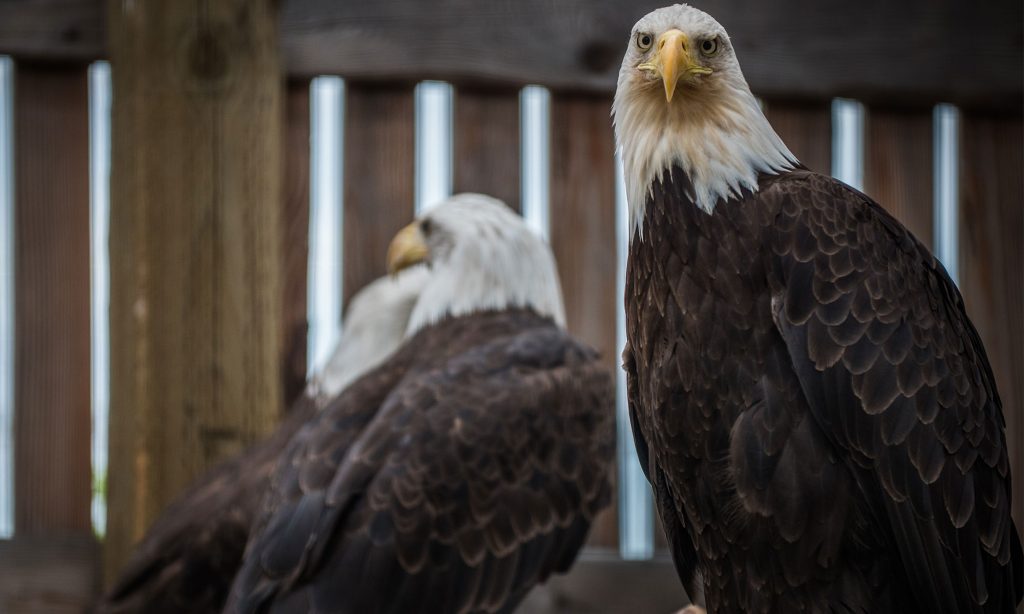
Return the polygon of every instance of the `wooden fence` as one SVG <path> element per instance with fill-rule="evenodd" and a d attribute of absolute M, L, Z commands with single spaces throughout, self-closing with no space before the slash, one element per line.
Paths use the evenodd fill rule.
<path fill-rule="evenodd" d="M 609 114 L 616 67 L 631 24 L 658 3 L 619 0 L 515 3 L 456 0 L 330 3 L 314 0 L 282 1 L 279 38 L 284 68 L 277 73 L 281 138 L 273 137 L 283 169 L 276 199 L 275 262 L 275 367 L 281 378 L 266 388 L 294 398 L 305 372 L 311 75 L 336 74 L 345 77 L 344 297 L 383 272 L 382 255 L 391 236 L 412 217 L 414 193 L 414 85 L 425 78 L 454 82 L 454 191 L 485 191 L 520 206 L 520 87 L 531 82 L 551 88 L 550 239 L 559 264 L 570 329 L 599 349 L 609 365 L 617 365 L 616 216 L 613 138 Z M 1021 6 L 1018 2 L 958 3 L 954 2 L 862 3 L 785 1 L 782 6 L 726 1 L 701 3 L 729 29 L 750 83 L 765 102 L 767 116 L 796 155 L 810 168 L 828 173 L 831 167 L 831 98 L 848 95 L 866 102 L 864 190 L 892 211 L 927 244 L 933 242 L 933 105 L 945 101 L 960 105 L 959 278 L 968 309 L 986 344 L 1002 396 L 1015 483 L 1017 524 L 1024 527 L 1024 285 L 1021 272 L 1024 229 L 1024 123 L 1021 112 Z M 89 174 L 87 62 L 106 57 L 128 25 L 118 13 L 133 2 L 22 0 L 0 3 L 0 52 L 14 56 L 15 287 L 15 537 L 0 544 L 0 611 L 77 611 L 100 587 L 99 550 L 90 529 Z M 602 593 L 586 580 L 607 556 L 593 551 L 576 577 L 555 585 L 545 607 L 576 611 L 622 611 L 635 595 Z M 122 552 L 146 524 L 112 509 L 110 531 Z M 169 483 L 165 499 L 186 479 L 234 448 L 213 446 Z M 618 543 L 615 508 L 598 521 L 590 544 L 611 549 Z M 664 561 L 621 571 L 671 586 L 674 576 Z M 132 304 L 119 305 L 115 286 L 111 313 L 130 317 Z M 115 61 L 115 133 L 122 78 Z M 115 476 L 132 457 L 114 457 L 109 471 Z M 160 65 L 141 58 L 136 70 L 159 71 Z M 658 607 L 678 598 L 672 592 Z"/>

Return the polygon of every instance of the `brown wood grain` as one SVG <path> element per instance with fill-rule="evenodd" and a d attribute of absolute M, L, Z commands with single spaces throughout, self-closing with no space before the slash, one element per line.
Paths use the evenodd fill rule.
<path fill-rule="evenodd" d="M 103 58 L 107 52 L 107 42 L 105 36 L 104 0 L 15 0 L 0 2 L 0 53 L 13 55 L 19 58 L 83 62 Z"/>
<path fill-rule="evenodd" d="M 0 612 L 7 614 L 81 614 L 89 611 L 100 590 L 100 546 L 91 535 L 79 536 L 18 536 L 11 540 L 0 540 Z"/>
<path fill-rule="evenodd" d="M 952 102 L 958 105 L 1018 109 L 1024 88 L 1024 56 L 1021 52 L 1024 8 L 1019 0 L 964 2 L 956 0 L 910 0 L 903 2 L 850 2 L 846 0 L 793 0 L 753 3 L 746 0 L 699 0 L 692 4 L 711 13 L 727 29 L 754 93 L 770 98 L 787 97 L 826 100 L 839 96 L 880 104 Z M 378 81 L 439 79 L 462 83 L 480 81 L 511 86 L 538 84 L 557 89 L 611 93 L 632 25 L 647 12 L 668 3 L 663 0 L 521 0 L 514 2 L 467 0 L 392 0 L 388 2 L 339 2 L 332 0 L 281 0 L 281 28 L 286 64 L 291 75 L 335 74 Z M 0 53 L 61 59 L 94 59 L 105 55 L 104 27 L 97 8 L 101 0 L 12 0 L 0 3 Z M 967 32 L 985 32 L 962 43 Z"/>
<path fill-rule="evenodd" d="M 454 143 L 453 147 L 454 177 L 454 192 L 481 192 L 498 198 L 517 211 L 521 211 L 520 180 L 520 114 L 518 90 L 491 90 L 468 87 L 456 88 L 454 107 Z"/>
<path fill-rule="evenodd" d="M 617 307 L 621 298 L 618 294 L 616 278 L 617 260 L 614 141 L 609 112 L 611 101 L 604 97 L 553 95 L 551 106 L 550 235 L 553 252 L 557 260 L 570 332 L 597 349 L 611 372 L 616 373 L 620 362 L 617 344 Z M 613 548 L 618 548 L 617 508 L 615 503 L 595 520 L 589 544 Z"/>
<path fill-rule="evenodd" d="M 110 251 L 111 373 L 109 511 L 105 549 L 107 578 L 112 578 L 133 544 L 161 510 L 197 475 L 267 433 L 277 421 L 281 405 L 281 228 L 283 96 L 274 1 L 133 3 L 128 11 L 121 0 L 109 0 L 113 86 Z"/>
<path fill-rule="evenodd" d="M 343 292 L 346 302 L 367 283 L 386 273 L 385 264 L 386 249 L 396 232 L 412 220 L 414 213 L 414 99 L 412 84 L 397 86 L 379 86 L 347 81 L 345 95 L 343 254 Z"/>
<path fill-rule="evenodd" d="M 88 86 L 86 67 L 56 68 L 19 64 L 14 75 L 15 243 L 15 397 L 14 401 L 15 473 L 15 532 L 22 535 L 48 533 L 91 533 L 90 510 L 91 488 L 90 445 L 90 286 Z"/>
<path fill-rule="evenodd" d="M 283 293 L 282 316 L 282 386 L 285 408 L 289 408 L 305 387 L 307 354 L 307 291 L 309 240 L 310 162 L 310 80 L 302 79 L 288 82 L 286 87 L 285 108 L 284 171 L 282 210 L 282 258 L 281 285 Z"/>
<path fill-rule="evenodd" d="M 931 109 L 900 111 L 872 107 L 866 114 L 864 169 L 864 191 L 902 222 L 918 239 L 931 248 L 933 244 L 934 221 L 933 212 L 933 122 Z"/>
<path fill-rule="evenodd" d="M 981 337 L 994 372 L 1006 422 L 1006 436 L 1014 482 L 1013 491 L 1014 516 L 1018 528 L 1024 527 L 1024 434 L 1024 276 L 1021 265 L 1024 260 L 1024 122 L 1021 116 L 988 118 L 965 114 L 961 122 L 960 195 L 960 260 L 959 283 L 969 314 Z"/>
<path fill-rule="evenodd" d="M 827 175 L 831 175 L 831 137 L 832 123 L 829 103 L 798 103 L 768 100 L 764 104 L 766 117 L 793 154 L 810 170 Z"/>

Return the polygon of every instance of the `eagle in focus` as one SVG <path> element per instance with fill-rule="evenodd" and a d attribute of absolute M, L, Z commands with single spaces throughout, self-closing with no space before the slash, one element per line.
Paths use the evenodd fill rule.
<path fill-rule="evenodd" d="M 692 595 L 702 593 L 711 612 L 1012 612 L 1021 598 L 1022 548 L 1011 517 L 1010 473 L 1000 401 L 986 353 L 955 285 L 931 252 L 873 200 L 836 180 L 803 168 L 772 128 L 745 82 L 727 32 L 709 15 L 683 4 L 648 13 L 632 30 L 619 75 L 613 110 L 617 144 L 624 164 L 631 233 L 626 279 L 627 343 L 624 355 L 632 427 L 641 464 L 651 484 L 679 575 Z"/>
<path fill-rule="evenodd" d="M 223 610 L 231 583 L 240 566 L 247 540 L 277 462 L 292 437 L 325 403 L 363 373 L 380 363 L 401 344 L 413 305 L 430 274 L 424 267 L 411 267 L 397 276 L 383 277 L 366 286 L 352 298 L 346 310 L 341 340 L 326 364 L 293 405 L 273 434 L 240 454 L 213 467 L 172 502 L 145 534 L 112 587 L 95 608 L 96 614 L 216 614 Z"/>
<path fill-rule="evenodd" d="M 383 364 L 356 381 L 299 431 L 283 457 L 232 589 L 226 612 L 439 613 L 511 612 L 535 584 L 569 568 L 584 542 L 594 516 L 610 502 L 610 473 L 614 450 L 614 379 L 593 351 L 568 335 L 555 263 L 549 247 L 500 201 L 477 194 L 460 194 L 434 207 L 396 235 L 387 256 L 392 271 L 425 261 L 431 274 L 413 309 L 405 344 Z"/>

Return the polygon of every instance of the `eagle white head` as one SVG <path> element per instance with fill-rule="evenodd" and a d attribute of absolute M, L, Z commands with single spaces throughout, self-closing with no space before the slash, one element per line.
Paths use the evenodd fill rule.
<path fill-rule="evenodd" d="M 411 266 L 398 274 L 377 278 L 354 295 L 346 308 L 340 340 L 323 368 L 311 378 L 307 391 L 310 396 L 334 397 L 360 376 L 385 361 L 403 343 L 411 313 L 430 276 L 425 266 Z"/>
<path fill-rule="evenodd" d="M 657 9 L 639 20 L 633 27 L 619 74 L 613 109 L 617 145 L 623 160 L 631 227 L 642 232 L 644 209 L 652 182 L 660 178 L 664 171 L 677 164 L 689 177 L 693 187 L 691 201 L 710 215 L 717 201 L 739 195 L 744 190 L 757 191 L 757 173 L 785 171 L 799 163 L 768 123 L 745 81 L 726 30 L 710 15 L 684 4 Z"/>
<path fill-rule="evenodd" d="M 528 228 L 524 220 L 499 200 L 480 194 L 467 193 L 454 196 L 428 210 L 397 234 L 388 249 L 387 261 L 389 272 L 395 273 L 420 262 L 428 263 L 430 279 L 420 293 L 409 320 L 407 335 L 450 315 L 457 316 L 484 310 L 518 307 L 528 307 L 564 326 L 565 314 L 555 260 L 549 246 Z"/>

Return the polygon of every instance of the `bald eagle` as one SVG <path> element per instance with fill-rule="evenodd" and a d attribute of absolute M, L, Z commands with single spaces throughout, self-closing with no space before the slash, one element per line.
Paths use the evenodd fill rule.
<path fill-rule="evenodd" d="M 1010 476 L 1001 405 L 985 351 L 954 284 L 927 248 L 870 198 L 832 178 L 810 172 L 799 163 L 766 120 L 745 81 L 727 32 L 709 15 L 683 4 L 648 13 L 632 29 L 618 79 L 613 111 L 617 143 L 624 163 L 631 228 L 625 295 L 628 343 L 624 355 L 631 420 L 640 461 L 651 483 L 678 572 L 692 594 L 703 592 L 709 610 L 717 612 L 1012 612 L 1021 595 L 1022 558 L 1019 539 L 1010 515 Z"/>
<path fill-rule="evenodd" d="M 437 205 L 396 235 L 387 255 L 392 271 L 426 261 L 431 277 L 412 310 L 406 343 L 385 363 L 356 381 L 296 435 L 279 466 L 261 518 L 248 544 L 242 568 L 234 583 L 226 612 L 442 613 L 511 612 L 533 586 L 555 572 L 567 571 L 584 541 L 593 517 L 610 502 L 610 468 L 614 447 L 613 377 L 592 351 L 564 331 L 564 312 L 555 264 L 550 250 L 505 204 L 483 195 L 464 194 Z"/>
<path fill-rule="evenodd" d="M 273 434 L 236 457 L 223 461 L 201 477 L 170 505 L 145 534 L 113 586 L 96 607 L 97 614 L 221 613 L 233 578 L 239 569 L 249 532 L 280 455 L 301 426 L 316 415 L 318 408 L 366 371 L 379 364 L 401 344 L 416 297 L 430 276 L 424 267 L 412 267 L 398 276 L 389 276 L 374 281 L 353 297 L 346 311 L 341 341 L 321 372 L 316 375 Z"/>

